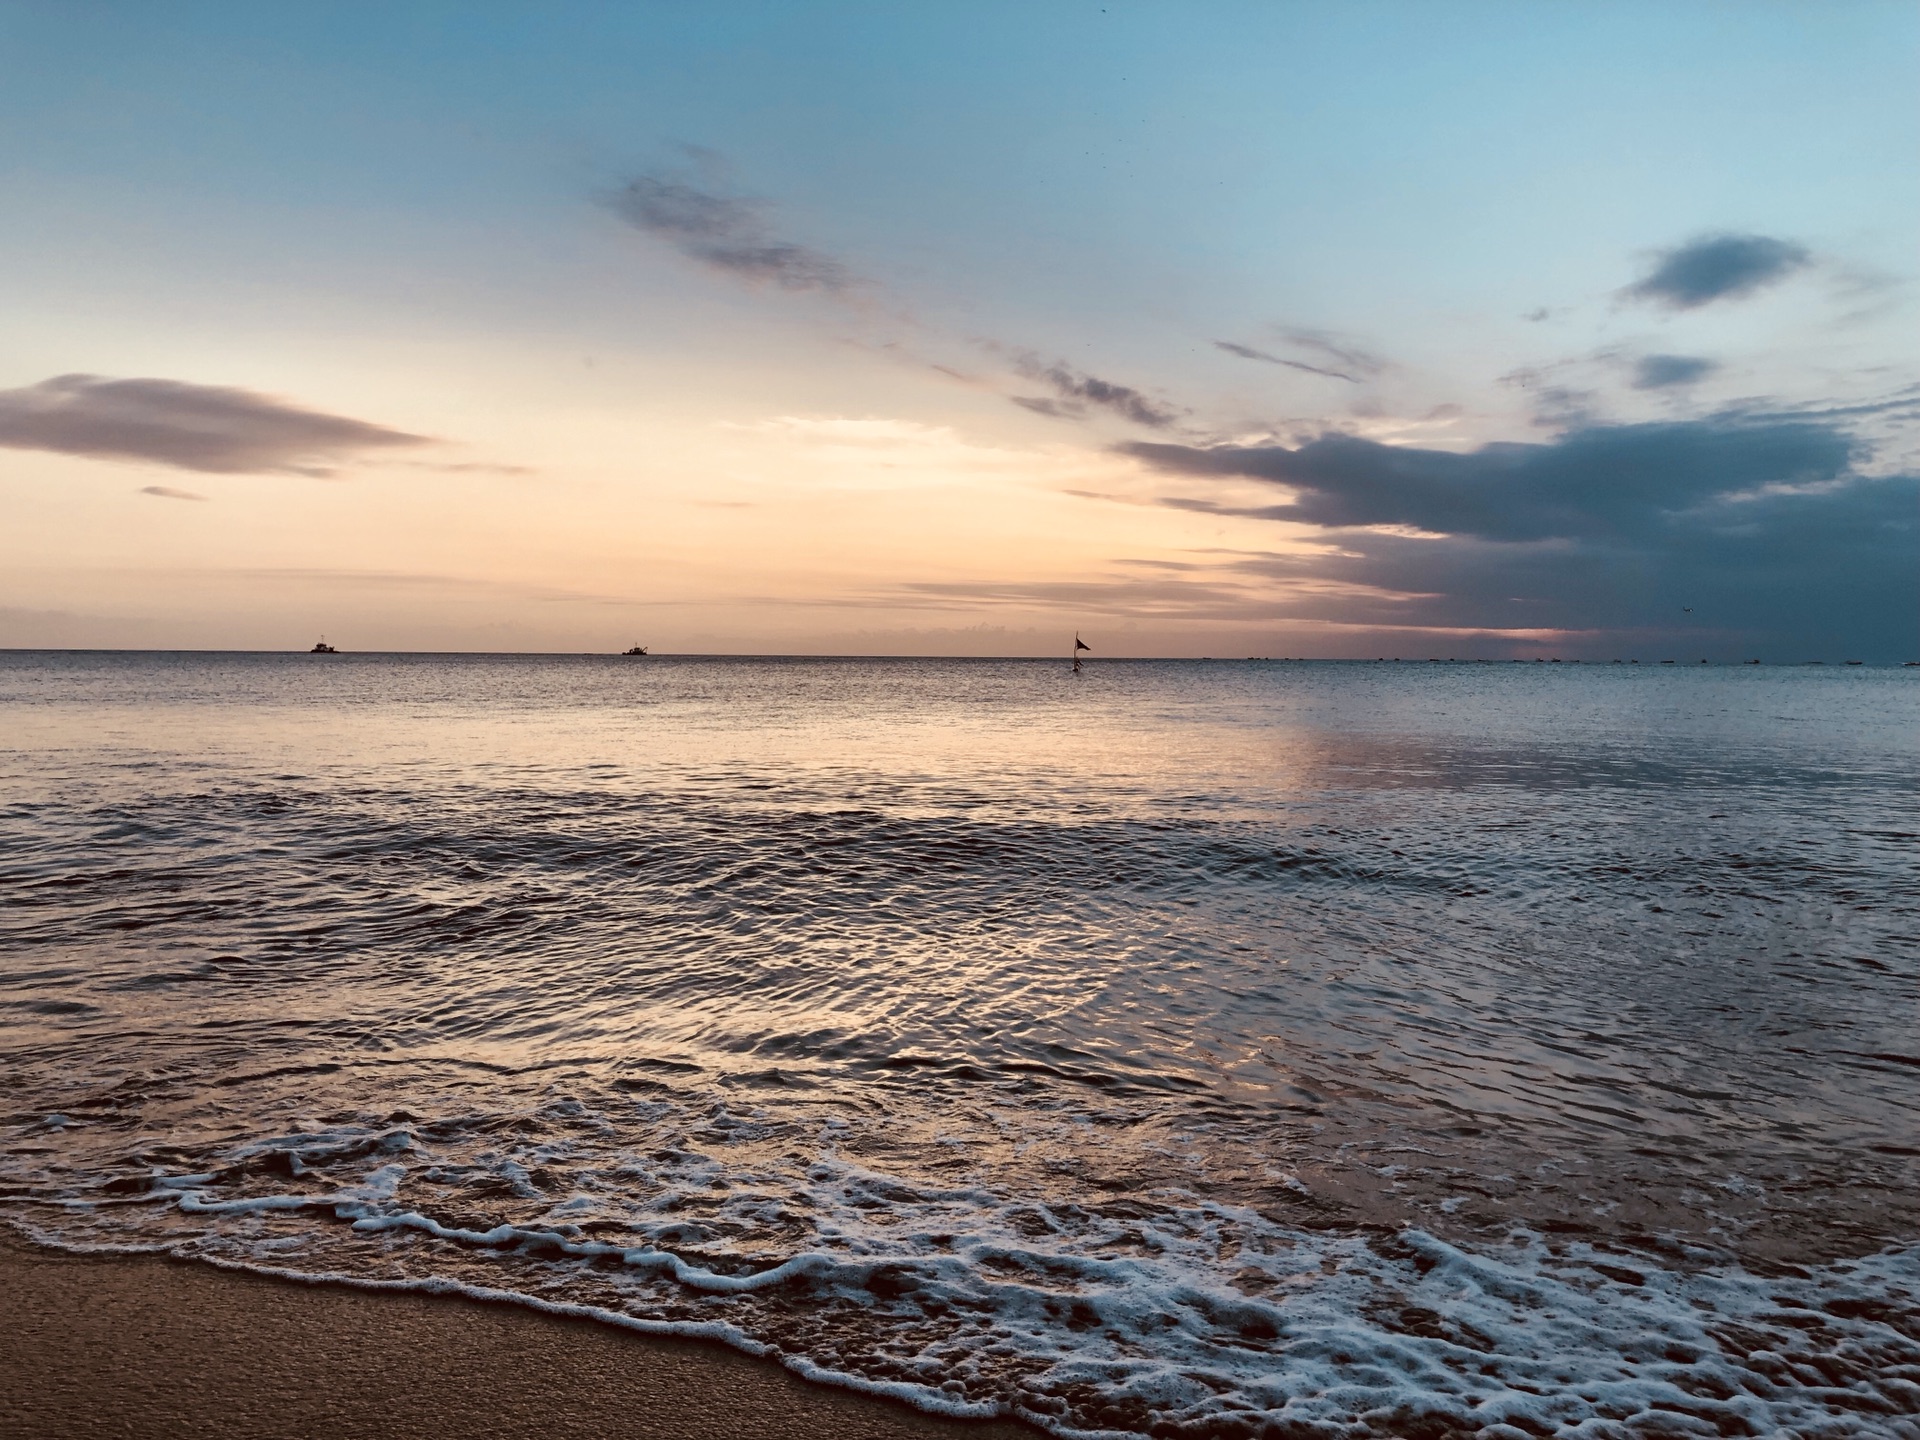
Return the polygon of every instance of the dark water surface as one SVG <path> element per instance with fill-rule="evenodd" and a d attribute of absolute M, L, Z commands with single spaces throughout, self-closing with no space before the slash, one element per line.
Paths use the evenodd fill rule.
<path fill-rule="evenodd" d="M 1020 1412 L 1063 1433 L 1233 1435 L 1920 1434 L 1920 672 L 1909 670 L 1291 663 L 1059 663 L 0 653 L 0 1215 L 62 1244 L 164 1247 L 259 1268 L 485 1289 L 725 1338 L 794 1366 L 962 1413 Z"/>

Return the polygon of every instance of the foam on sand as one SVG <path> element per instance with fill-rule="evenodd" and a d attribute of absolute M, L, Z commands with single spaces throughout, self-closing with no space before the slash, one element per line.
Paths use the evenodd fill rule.
<path fill-rule="evenodd" d="M 212 1173 L 158 1176 L 142 1197 L 37 1209 L 34 1238 L 67 1245 L 140 1244 L 139 1231 L 181 1227 L 144 1243 L 268 1273 L 513 1300 L 643 1330 L 718 1339 L 809 1376 L 956 1416 L 1018 1415 L 1063 1436 L 1131 1434 L 1228 1436 L 1760 1434 L 1920 1436 L 1920 1246 L 1766 1276 L 1685 1244 L 1572 1242 L 1519 1227 L 1498 1250 L 1473 1251 L 1411 1227 L 1394 1234 L 1321 1233 L 1280 1226 L 1252 1211 L 1170 1191 L 1102 1209 L 996 1195 L 980 1187 L 918 1188 L 823 1149 L 809 1168 L 805 1194 L 780 1196 L 749 1173 L 728 1175 L 738 1211 L 763 1220 L 751 1254 L 725 1244 L 713 1220 L 694 1225 L 655 1211 L 649 1238 L 598 1239 L 586 1193 L 552 1205 L 549 1223 L 465 1227 L 407 1202 L 420 1141 L 399 1128 L 278 1137 L 248 1146 L 249 1157 L 287 1155 L 288 1187 L 236 1195 Z M 806 1243 L 783 1254 L 764 1244 L 770 1208 L 807 1213 Z M 317 1165 L 351 1152 L 369 1163 L 355 1184 L 308 1188 Z"/>

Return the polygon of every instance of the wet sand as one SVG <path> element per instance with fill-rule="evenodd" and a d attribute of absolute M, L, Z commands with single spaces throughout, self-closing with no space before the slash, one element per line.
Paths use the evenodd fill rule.
<path fill-rule="evenodd" d="M 1040 1432 L 1009 1422 L 956 1423 L 883 1400 L 808 1383 L 780 1368 L 713 1344 L 657 1338 L 506 1304 L 284 1281 L 156 1257 L 84 1257 L 42 1251 L 0 1235 L 0 1435 L 41 1437 L 92 1436 L 359 1437 L 764 1437 L 768 1440 L 1033 1440 Z"/>

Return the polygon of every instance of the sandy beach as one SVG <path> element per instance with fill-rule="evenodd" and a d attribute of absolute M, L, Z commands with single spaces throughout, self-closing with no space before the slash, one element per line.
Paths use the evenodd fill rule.
<path fill-rule="evenodd" d="M 711 1344 L 659 1339 L 506 1304 L 290 1282 L 157 1257 L 72 1257 L 0 1238 L 6 1318 L 0 1344 L 0 1434 L 25 1437 L 97 1436 L 354 1437 L 382 1436 L 719 1437 L 843 1440 L 946 1436 L 1009 1440 L 1039 1433 L 1014 1423 L 953 1423 L 884 1400 L 807 1383 L 777 1366 Z"/>

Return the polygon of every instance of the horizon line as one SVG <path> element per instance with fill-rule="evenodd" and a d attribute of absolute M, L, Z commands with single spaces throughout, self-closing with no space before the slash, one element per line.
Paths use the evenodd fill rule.
<path fill-rule="evenodd" d="M 0 646 L 0 654 L 305 656 L 320 659 L 416 657 L 421 658 L 519 658 L 804 661 L 862 660 L 1071 663 L 1066 655 L 982 655 L 822 652 L 662 652 L 633 657 L 617 651 L 336 650 L 320 657 L 305 649 L 198 648 L 194 647 Z M 1920 660 L 1808 659 L 1791 660 L 1683 658 L 1518 656 L 1454 656 L 1450 657 L 1097 655 L 1086 663 L 1161 663 L 1510 664 L 1556 663 L 1582 665 L 1642 664 L 1724 668 L 1831 666 L 1877 668 L 1920 668 Z"/>

